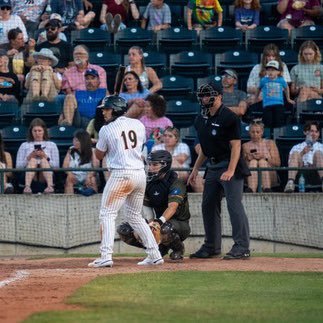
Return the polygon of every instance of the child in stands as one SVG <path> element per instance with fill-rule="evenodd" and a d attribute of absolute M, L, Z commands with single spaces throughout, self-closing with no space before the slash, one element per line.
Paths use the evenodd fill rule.
<path fill-rule="evenodd" d="M 259 0 L 236 0 L 234 4 L 235 10 L 235 24 L 236 28 L 241 30 L 244 31 L 256 28 L 259 24 L 260 6 Z"/>

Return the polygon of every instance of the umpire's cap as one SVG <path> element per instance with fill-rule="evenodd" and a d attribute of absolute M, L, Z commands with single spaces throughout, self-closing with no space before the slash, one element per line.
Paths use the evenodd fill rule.
<path fill-rule="evenodd" d="M 104 97 L 101 104 L 96 107 L 98 108 L 107 109 L 111 109 L 113 110 L 112 115 L 117 117 L 123 115 L 127 112 L 128 106 L 126 100 L 116 95 L 112 95 Z"/>

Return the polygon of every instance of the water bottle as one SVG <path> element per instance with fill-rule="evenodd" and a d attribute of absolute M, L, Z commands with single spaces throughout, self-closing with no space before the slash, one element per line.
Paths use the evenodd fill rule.
<path fill-rule="evenodd" d="M 305 179 L 302 173 L 299 178 L 298 184 L 298 188 L 300 193 L 304 193 L 305 191 Z"/>
<path fill-rule="evenodd" d="M 0 81 L 0 86 L 5 87 L 12 87 L 13 84 L 10 82 L 6 81 L 2 81 L 1 83 Z"/>

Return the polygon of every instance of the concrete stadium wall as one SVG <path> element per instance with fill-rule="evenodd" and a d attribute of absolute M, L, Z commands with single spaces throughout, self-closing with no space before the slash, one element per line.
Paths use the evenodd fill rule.
<path fill-rule="evenodd" d="M 1 214 L 0 219 L 0 256 L 13 256 L 43 254 L 83 253 L 97 253 L 99 240 L 99 222 L 98 218 L 101 194 L 87 197 L 77 195 L 71 196 L 55 194 L 56 195 L 0 195 Z M 244 204 L 249 218 L 251 237 L 251 251 L 256 252 L 323 252 L 323 223 L 322 219 L 323 201 L 323 195 L 318 193 L 294 194 L 285 194 L 274 193 L 270 194 L 244 194 Z M 203 225 L 201 213 L 201 194 L 189 194 L 192 234 L 185 242 L 187 254 L 193 251 L 203 243 Z M 223 202 L 223 252 L 229 250 L 232 244 L 231 235 L 231 227 L 224 199 Z M 115 246 L 115 253 L 140 253 L 139 249 L 131 247 L 117 240 Z M 122 209 L 116 223 L 120 223 L 126 218 Z"/>

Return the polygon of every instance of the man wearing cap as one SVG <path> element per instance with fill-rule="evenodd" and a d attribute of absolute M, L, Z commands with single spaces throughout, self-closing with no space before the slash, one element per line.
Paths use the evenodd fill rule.
<path fill-rule="evenodd" d="M 256 94 L 256 100 L 262 90 L 263 102 L 263 121 L 265 126 L 272 129 L 276 127 L 280 127 L 284 125 L 285 116 L 284 113 L 285 109 L 284 100 L 284 93 L 285 93 L 287 102 L 291 104 L 295 104 L 295 102 L 290 99 L 290 94 L 289 87 L 282 75 L 282 67 L 277 60 L 270 60 L 266 65 L 266 76 L 260 79 L 260 84 L 258 90 Z"/>
<path fill-rule="evenodd" d="M 67 93 L 65 94 L 70 94 L 78 90 L 85 90 L 86 86 L 84 76 L 85 71 L 88 69 L 93 69 L 97 71 L 100 79 L 100 83 L 99 87 L 102 88 L 107 89 L 107 78 L 105 70 L 101 67 L 97 65 L 90 64 L 89 59 L 89 52 L 88 48 L 84 45 L 78 45 L 74 47 L 73 55 L 74 61 L 74 65 L 69 68 L 64 72 L 62 89 Z"/>
<path fill-rule="evenodd" d="M 50 49 L 58 59 L 58 63 L 56 67 L 56 70 L 63 74 L 65 69 L 70 65 L 72 65 L 72 52 L 73 50 L 71 44 L 65 41 L 61 40 L 59 36 L 62 26 L 61 22 L 57 19 L 50 19 L 45 25 L 47 41 L 41 43 L 36 45 L 36 51 L 46 48 Z"/>
<path fill-rule="evenodd" d="M 88 124 L 91 119 L 94 118 L 96 109 L 98 103 L 102 101 L 106 94 L 106 89 L 99 88 L 100 80 L 98 72 L 94 69 L 89 68 L 85 71 L 84 75 L 86 90 L 78 90 L 73 94 L 68 94 L 65 99 L 63 113 L 59 120 L 59 125 L 73 125 L 77 127 L 85 128 Z"/>
<path fill-rule="evenodd" d="M 19 16 L 25 24 L 27 30 L 30 37 L 34 37 L 34 34 L 38 27 L 40 20 L 42 14 L 48 1 L 46 0 L 37 0 L 29 1 L 15 0 L 11 0 L 12 6 L 12 14 Z"/>
<path fill-rule="evenodd" d="M 205 239 L 204 243 L 199 250 L 189 256 L 192 258 L 209 258 L 221 255 L 221 201 L 224 194 L 226 198 L 227 205 L 232 227 L 232 236 L 234 243 L 230 251 L 225 255 L 223 259 L 246 259 L 250 257 L 249 242 L 249 229 L 248 220 L 242 202 L 242 197 L 244 181 L 244 177 L 251 174 L 241 156 L 241 145 L 240 120 L 238 116 L 222 104 L 223 93 L 221 85 L 217 83 L 207 83 L 199 87 L 197 94 L 203 112 L 197 118 L 195 122 L 195 126 L 201 147 L 199 154 L 188 181 L 189 184 L 194 184 L 198 174 L 199 169 L 202 165 L 204 161 L 208 160 L 203 194 L 202 211 L 205 234 Z"/>
<path fill-rule="evenodd" d="M 0 0 L 0 44 L 8 43 L 8 40 L 7 35 L 8 31 L 14 27 L 19 27 L 23 33 L 24 41 L 24 42 L 28 42 L 28 37 L 25 25 L 19 16 L 15 15 L 12 14 L 12 5 L 10 0 Z"/>
<path fill-rule="evenodd" d="M 223 98 L 223 104 L 240 117 L 241 117 L 246 113 L 247 109 L 247 94 L 243 91 L 239 90 L 235 88 L 238 80 L 238 76 L 236 72 L 232 69 L 225 69 L 222 75 Z"/>

